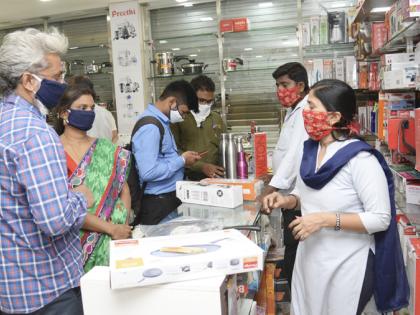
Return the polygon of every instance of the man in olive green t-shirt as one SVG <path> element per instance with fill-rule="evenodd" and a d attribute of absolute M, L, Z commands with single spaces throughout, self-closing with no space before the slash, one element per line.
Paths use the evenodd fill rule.
<path fill-rule="evenodd" d="M 181 123 L 172 124 L 171 127 L 178 149 L 180 153 L 191 150 L 202 154 L 202 158 L 191 167 L 185 170 L 186 177 L 190 180 L 200 180 L 204 178 L 220 176 L 224 176 L 224 169 L 220 166 L 219 155 L 219 144 L 221 133 L 226 132 L 226 127 L 220 115 L 217 112 L 210 110 L 214 103 L 215 85 L 211 78 L 201 75 L 192 79 L 191 84 L 196 91 L 199 103 L 199 113 L 189 112 Z"/>

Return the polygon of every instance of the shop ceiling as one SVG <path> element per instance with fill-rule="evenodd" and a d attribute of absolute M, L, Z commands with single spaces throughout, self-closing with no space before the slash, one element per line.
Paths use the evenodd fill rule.
<path fill-rule="evenodd" d="M 109 3 L 122 2 L 122 0 L 33 0 L 0 0 L 0 29 L 4 29 L 29 25 L 42 24 L 46 17 L 51 22 L 82 18 L 99 15 L 103 15 L 107 10 Z M 174 0 L 138 0 L 142 4 L 148 4 L 151 9 L 161 8 L 175 6 L 184 5 L 185 1 L 181 3 Z M 214 2 L 214 0 L 188 0 L 188 3 L 194 4 L 208 2 Z"/>

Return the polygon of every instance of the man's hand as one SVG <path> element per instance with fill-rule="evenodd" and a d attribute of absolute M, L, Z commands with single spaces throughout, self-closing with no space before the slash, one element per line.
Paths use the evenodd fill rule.
<path fill-rule="evenodd" d="M 202 158 L 198 152 L 191 151 L 187 151 L 182 154 L 182 155 L 185 160 L 185 166 L 191 166 L 199 160 Z"/>
<path fill-rule="evenodd" d="M 88 187 L 82 184 L 73 189 L 74 191 L 79 192 L 83 194 L 87 202 L 87 206 L 88 208 L 92 207 L 95 201 L 92 193 Z"/>
<path fill-rule="evenodd" d="M 287 201 L 286 197 L 281 194 L 277 192 L 273 192 L 263 198 L 262 207 L 261 211 L 266 214 L 271 214 L 272 210 L 274 209 L 283 207 L 287 202 Z"/>
<path fill-rule="evenodd" d="M 270 194 L 277 191 L 278 189 L 272 186 L 268 185 L 264 188 L 264 189 L 262 193 L 256 198 L 258 202 L 260 202 L 262 205 L 263 201 L 264 197 L 265 197 Z"/>
<path fill-rule="evenodd" d="M 212 177 L 218 176 L 223 177 L 224 175 L 224 168 L 219 166 L 208 163 L 205 163 L 202 168 L 202 172 L 209 178 L 214 178 Z"/>
<path fill-rule="evenodd" d="M 112 229 L 111 227 L 110 235 L 113 240 L 115 240 L 131 238 L 131 232 L 132 234 L 131 228 L 129 225 L 125 224 L 113 224 Z"/>

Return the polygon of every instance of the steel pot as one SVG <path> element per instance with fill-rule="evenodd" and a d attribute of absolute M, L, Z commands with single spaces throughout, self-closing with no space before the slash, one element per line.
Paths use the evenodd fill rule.
<path fill-rule="evenodd" d="M 113 68 L 112 67 L 112 63 L 110 62 L 103 62 L 100 66 L 100 71 L 103 73 L 112 73 Z"/>
<path fill-rule="evenodd" d="M 154 65 L 155 71 L 155 75 L 160 76 L 170 76 L 174 75 L 175 70 L 174 63 L 174 54 L 171 52 L 161 52 L 155 54 L 155 58 L 151 63 L 155 64 Z"/>
<path fill-rule="evenodd" d="M 190 75 L 201 74 L 206 69 L 208 65 L 206 65 L 202 62 L 192 62 L 188 63 L 182 64 L 180 69 L 184 75 Z"/>
<path fill-rule="evenodd" d="M 236 71 L 238 63 L 239 65 L 243 65 L 243 60 L 240 58 L 226 58 L 224 59 L 223 60 L 223 68 L 225 72 L 227 72 Z"/>
<path fill-rule="evenodd" d="M 93 62 L 90 64 L 86 65 L 85 70 L 85 74 L 95 74 L 99 73 L 101 68 L 100 65 L 96 64 Z"/>

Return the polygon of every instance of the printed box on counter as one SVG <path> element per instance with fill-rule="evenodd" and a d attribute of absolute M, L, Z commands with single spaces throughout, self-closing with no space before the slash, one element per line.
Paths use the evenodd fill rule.
<path fill-rule="evenodd" d="M 234 179 L 214 178 L 208 178 L 201 181 L 202 182 L 210 184 L 236 185 L 241 186 L 243 194 L 243 199 L 249 201 L 254 201 L 257 196 L 261 194 L 264 186 L 264 181 L 257 179 Z"/>
<path fill-rule="evenodd" d="M 420 183 L 407 183 L 406 186 L 406 202 L 412 204 L 420 205 Z"/>
<path fill-rule="evenodd" d="M 202 182 L 184 181 L 178 181 L 176 184 L 176 195 L 182 202 L 216 206 L 230 208 L 234 208 L 244 203 L 243 202 L 242 187 L 234 185 L 208 184 Z"/>
<path fill-rule="evenodd" d="M 420 315 L 420 261 L 420 238 L 411 238 L 407 244 L 407 264 L 406 268 L 410 289 L 410 299 L 409 308 L 410 314 L 415 315 Z"/>
<path fill-rule="evenodd" d="M 111 241 L 110 248 L 110 262 L 111 288 L 116 289 L 150 285 L 204 278 L 220 275 L 234 274 L 263 269 L 263 250 L 239 231 L 232 229 L 228 230 L 159 237 Z"/>

